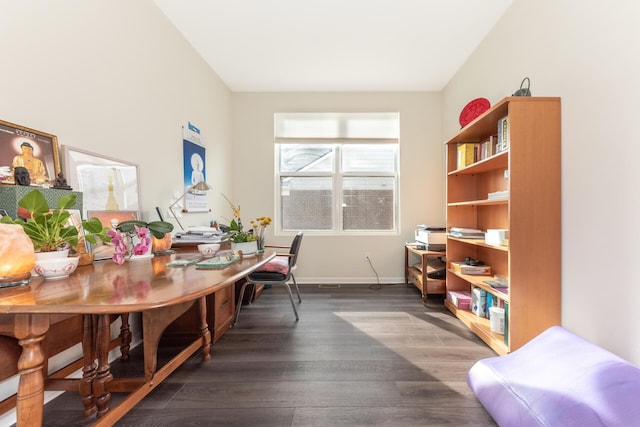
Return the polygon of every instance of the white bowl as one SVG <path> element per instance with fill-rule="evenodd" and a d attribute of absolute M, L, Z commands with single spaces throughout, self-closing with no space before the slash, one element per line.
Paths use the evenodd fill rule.
<path fill-rule="evenodd" d="M 61 257 L 63 258 L 40 260 L 36 260 L 34 270 L 38 275 L 42 276 L 46 279 L 52 279 L 68 277 L 68 276 L 75 271 L 78 265 L 79 257 Z"/>
<path fill-rule="evenodd" d="M 212 243 L 210 244 L 199 244 L 198 246 L 198 250 L 202 256 L 214 256 L 220 248 L 221 245 L 218 243 Z"/>

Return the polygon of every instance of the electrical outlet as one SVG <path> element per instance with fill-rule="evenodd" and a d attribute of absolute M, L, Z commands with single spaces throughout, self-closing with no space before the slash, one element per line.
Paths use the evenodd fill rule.
<path fill-rule="evenodd" d="M 364 260 L 367 261 L 370 259 L 370 254 L 368 252 L 364 252 Z"/>

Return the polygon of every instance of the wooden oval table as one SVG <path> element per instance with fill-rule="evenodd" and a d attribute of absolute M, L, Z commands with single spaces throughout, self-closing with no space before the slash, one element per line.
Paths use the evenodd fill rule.
<path fill-rule="evenodd" d="M 19 384 L 17 396 L 17 426 L 42 425 L 43 415 L 45 381 L 48 389 L 56 381 L 49 381 L 43 369 L 47 357 L 41 344 L 52 323 L 66 316 L 83 315 L 83 375 L 81 379 L 66 379 L 58 381 L 59 389 L 71 390 L 70 383 L 81 393 L 85 417 L 97 413 L 97 425 L 112 425 L 200 348 L 205 361 L 210 358 L 211 336 L 206 320 L 206 297 L 226 287 L 230 287 L 274 257 L 274 250 L 252 257 L 246 257 L 223 268 L 201 269 L 192 264 L 184 267 L 167 267 L 167 263 L 180 259 L 199 259 L 198 252 L 181 252 L 118 265 L 109 260 L 97 262 L 79 268 L 67 278 L 55 280 L 33 277 L 29 285 L 0 290 L 0 334 L 18 339 L 22 352 L 18 361 Z M 140 311 L 142 318 L 144 361 L 144 378 L 114 379 L 110 372 L 108 358 L 110 339 L 110 323 L 114 315 L 125 315 Z M 199 307 L 200 325 L 197 338 L 172 359 L 161 367 L 157 367 L 157 347 L 161 336 L 166 327 L 195 304 Z M 128 392 L 127 397 L 114 408 L 110 408 L 110 391 Z"/>

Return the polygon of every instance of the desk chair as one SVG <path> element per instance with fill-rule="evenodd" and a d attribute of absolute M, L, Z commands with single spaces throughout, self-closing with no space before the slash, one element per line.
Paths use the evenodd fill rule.
<path fill-rule="evenodd" d="M 288 284 L 289 280 L 293 280 L 299 303 L 301 303 L 301 299 L 298 286 L 293 273 L 297 265 L 297 258 L 301 242 L 303 236 L 303 232 L 298 232 L 294 238 L 291 246 L 265 246 L 268 248 L 274 248 L 289 249 L 288 253 L 278 253 L 276 257 L 267 263 L 260 269 L 248 275 L 245 282 L 242 286 L 239 294 L 234 322 L 233 325 L 237 324 L 244 294 L 246 287 L 251 284 L 255 285 L 259 284 L 270 285 L 283 285 L 287 290 L 297 322 L 299 319 L 298 313 L 294 302 L 290 285 Z"/>

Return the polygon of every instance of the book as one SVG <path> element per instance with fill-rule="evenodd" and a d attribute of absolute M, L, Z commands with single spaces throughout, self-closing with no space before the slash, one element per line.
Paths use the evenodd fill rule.
<path fill-rule="evenodd" d="M 455 262 L 451 261 L 450 264 L 452 270 L 460 274 L 477 275 L 491 275 L 492 273 L 491 267 L 487 265 L 477 265 L 475 266 L 467 264 L 463 261 L 459 262 Z"/>
<path fill-rule="evenodd" d="M 498 121 L 496 154 L 508 150 L 510 137 L 509 134 L 509 119 L 507 115 Z"/>
<path fill-rule="evenodd" d="M 509 304 L 506 302 L 504 302 L 504 341 L 505 345 L 509 346 Z"/>
<path fill-rule="evenodd" d="M 240 257 L 236 256 L 231 257 L 216 257 L 203 260 L 195 264 L 197 269 L 219 269 L 224 268 L 236 262 L 240 261 Z"/>
<path fill-rule="evenodd" d="M 463 168 L 475 162 L 476 160 L 476 143 L 458 143 L 457 148 L 457 169 Z"/>

